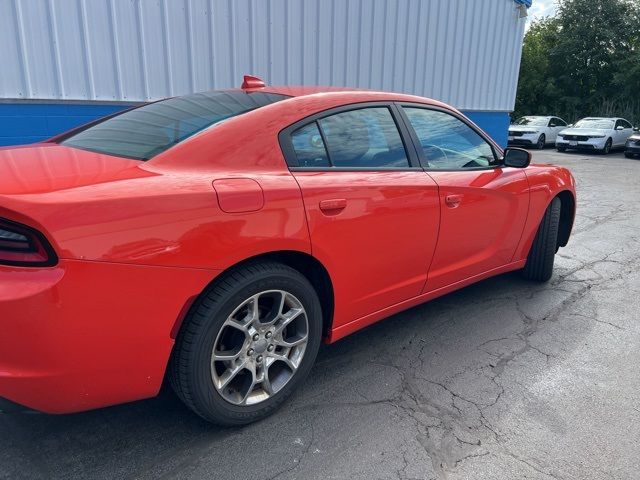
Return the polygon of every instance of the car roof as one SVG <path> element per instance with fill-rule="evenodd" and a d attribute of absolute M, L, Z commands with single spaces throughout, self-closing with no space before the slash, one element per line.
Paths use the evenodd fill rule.
<path fill-rule="evenodd" d="M 620 117 L 585 117 L 581 119 L 584 120 L 615 120 L 624 119 Z"/>
<path fill-rule="evenodd" d="M 284 95 L 294 97 L 306 96 L 321 93 L 342 92 L 371 91 L 369 90 L 350 87 L 326 86 L 265 86 L 265 87 L 242 89 L 245 91 L 252 92 L 257 91 Z"/>

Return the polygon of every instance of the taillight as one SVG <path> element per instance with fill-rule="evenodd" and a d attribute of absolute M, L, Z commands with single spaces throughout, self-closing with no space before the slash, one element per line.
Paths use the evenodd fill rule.
<path fill-rule="evenodd" d="M 27 226 L 4 219 L 0 219 L 0 264 L 8 265 L 29 266 L 49 266 L 57 264 L 57 257 L 51 246 L 44 236 L 39 232 Z"/>

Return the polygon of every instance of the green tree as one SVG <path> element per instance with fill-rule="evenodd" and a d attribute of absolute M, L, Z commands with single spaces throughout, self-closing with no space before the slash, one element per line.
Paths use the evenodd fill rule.
<path fill-rule="evenodd" d="M 557 16 L 534 22 L 524 38 L 520 76 L 516 105 L 516 114 L 557 114 L 571 121 L 586 115 L 621 115 L 640 123 L 640 14 L 640 0 L 558 0 Z"/>

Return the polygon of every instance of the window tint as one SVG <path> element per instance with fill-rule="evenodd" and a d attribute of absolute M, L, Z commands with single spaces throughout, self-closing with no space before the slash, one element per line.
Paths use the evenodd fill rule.
<path fill-rule="evenodd" d="M 488 167 L 498 165 L 492 147 L 477 133 L 473 129 L 457 118 L 444 112 L 420 108 L 403 107 L 416 133 L 430 168 L 434 169 L 453 170 Z"/>
<path fill-rule="evenodd" d="M 409 163 L 403 143 L 394 120 L 389 109 L 385 107 L 370 107 L 336 114 L 320 119 L 318 123 L 323 132 L 331 166 L 337 167 L 394 168 L 409 167 Z"/>
<path fill-rule="evenodd" d="M 294 150 L 300 167 L 326 167 L 330 166 L 325 147 L 317 123 L 314 122 L 293 132 L 291 138 Z"/>
<path fill-rule="evenodd" d="M 215 91 L 178 97 L 150 104 L 128 111 L 85 129 L 60 142 L 65 145 L 112 155 L 147 160 L 202 130 L 227 119 L 269 104 L 288 98 L 282 95 L 258 92 L 222 91 Z"/>
<path fill-rule="evenodd" d="M 632 128 L 632 125 L 628 122 L 625 120 L 620 120 L 621 124 L 625 129 L 630 128 Z"/>
<path fill-rule="evenodd" d="M 555 122 L 557 126 L 565 126 L 567 125 L 566 122 L 559 118 L 555 118 Z"/>

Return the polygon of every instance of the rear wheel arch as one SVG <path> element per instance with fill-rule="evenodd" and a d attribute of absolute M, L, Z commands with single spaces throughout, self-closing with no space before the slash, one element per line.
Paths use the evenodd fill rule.
<path fill-rule="evenodd" d="M 331 278 L 326 268 L 321 262 L 311 255 L 300 251 L 287 250 L 263 253 L 243 260 L 225 269 L 210 282 L 198 295 L 187 302 L 189 308 L 184 308 L 172 330 L 172 337 L 175 338 L 183 320 L 187 317 L 190 310 L 198 304 L 197 299 L 201 297 L 223 279 L 231 273 L 261 261 L 272 261 L 286 265 L 298 271 L 310 282 L 319 298 L 322 307 L 323 333 L 324 339 L 329 336 L 333 321 L 334 303 L 334 292 Z"/>

